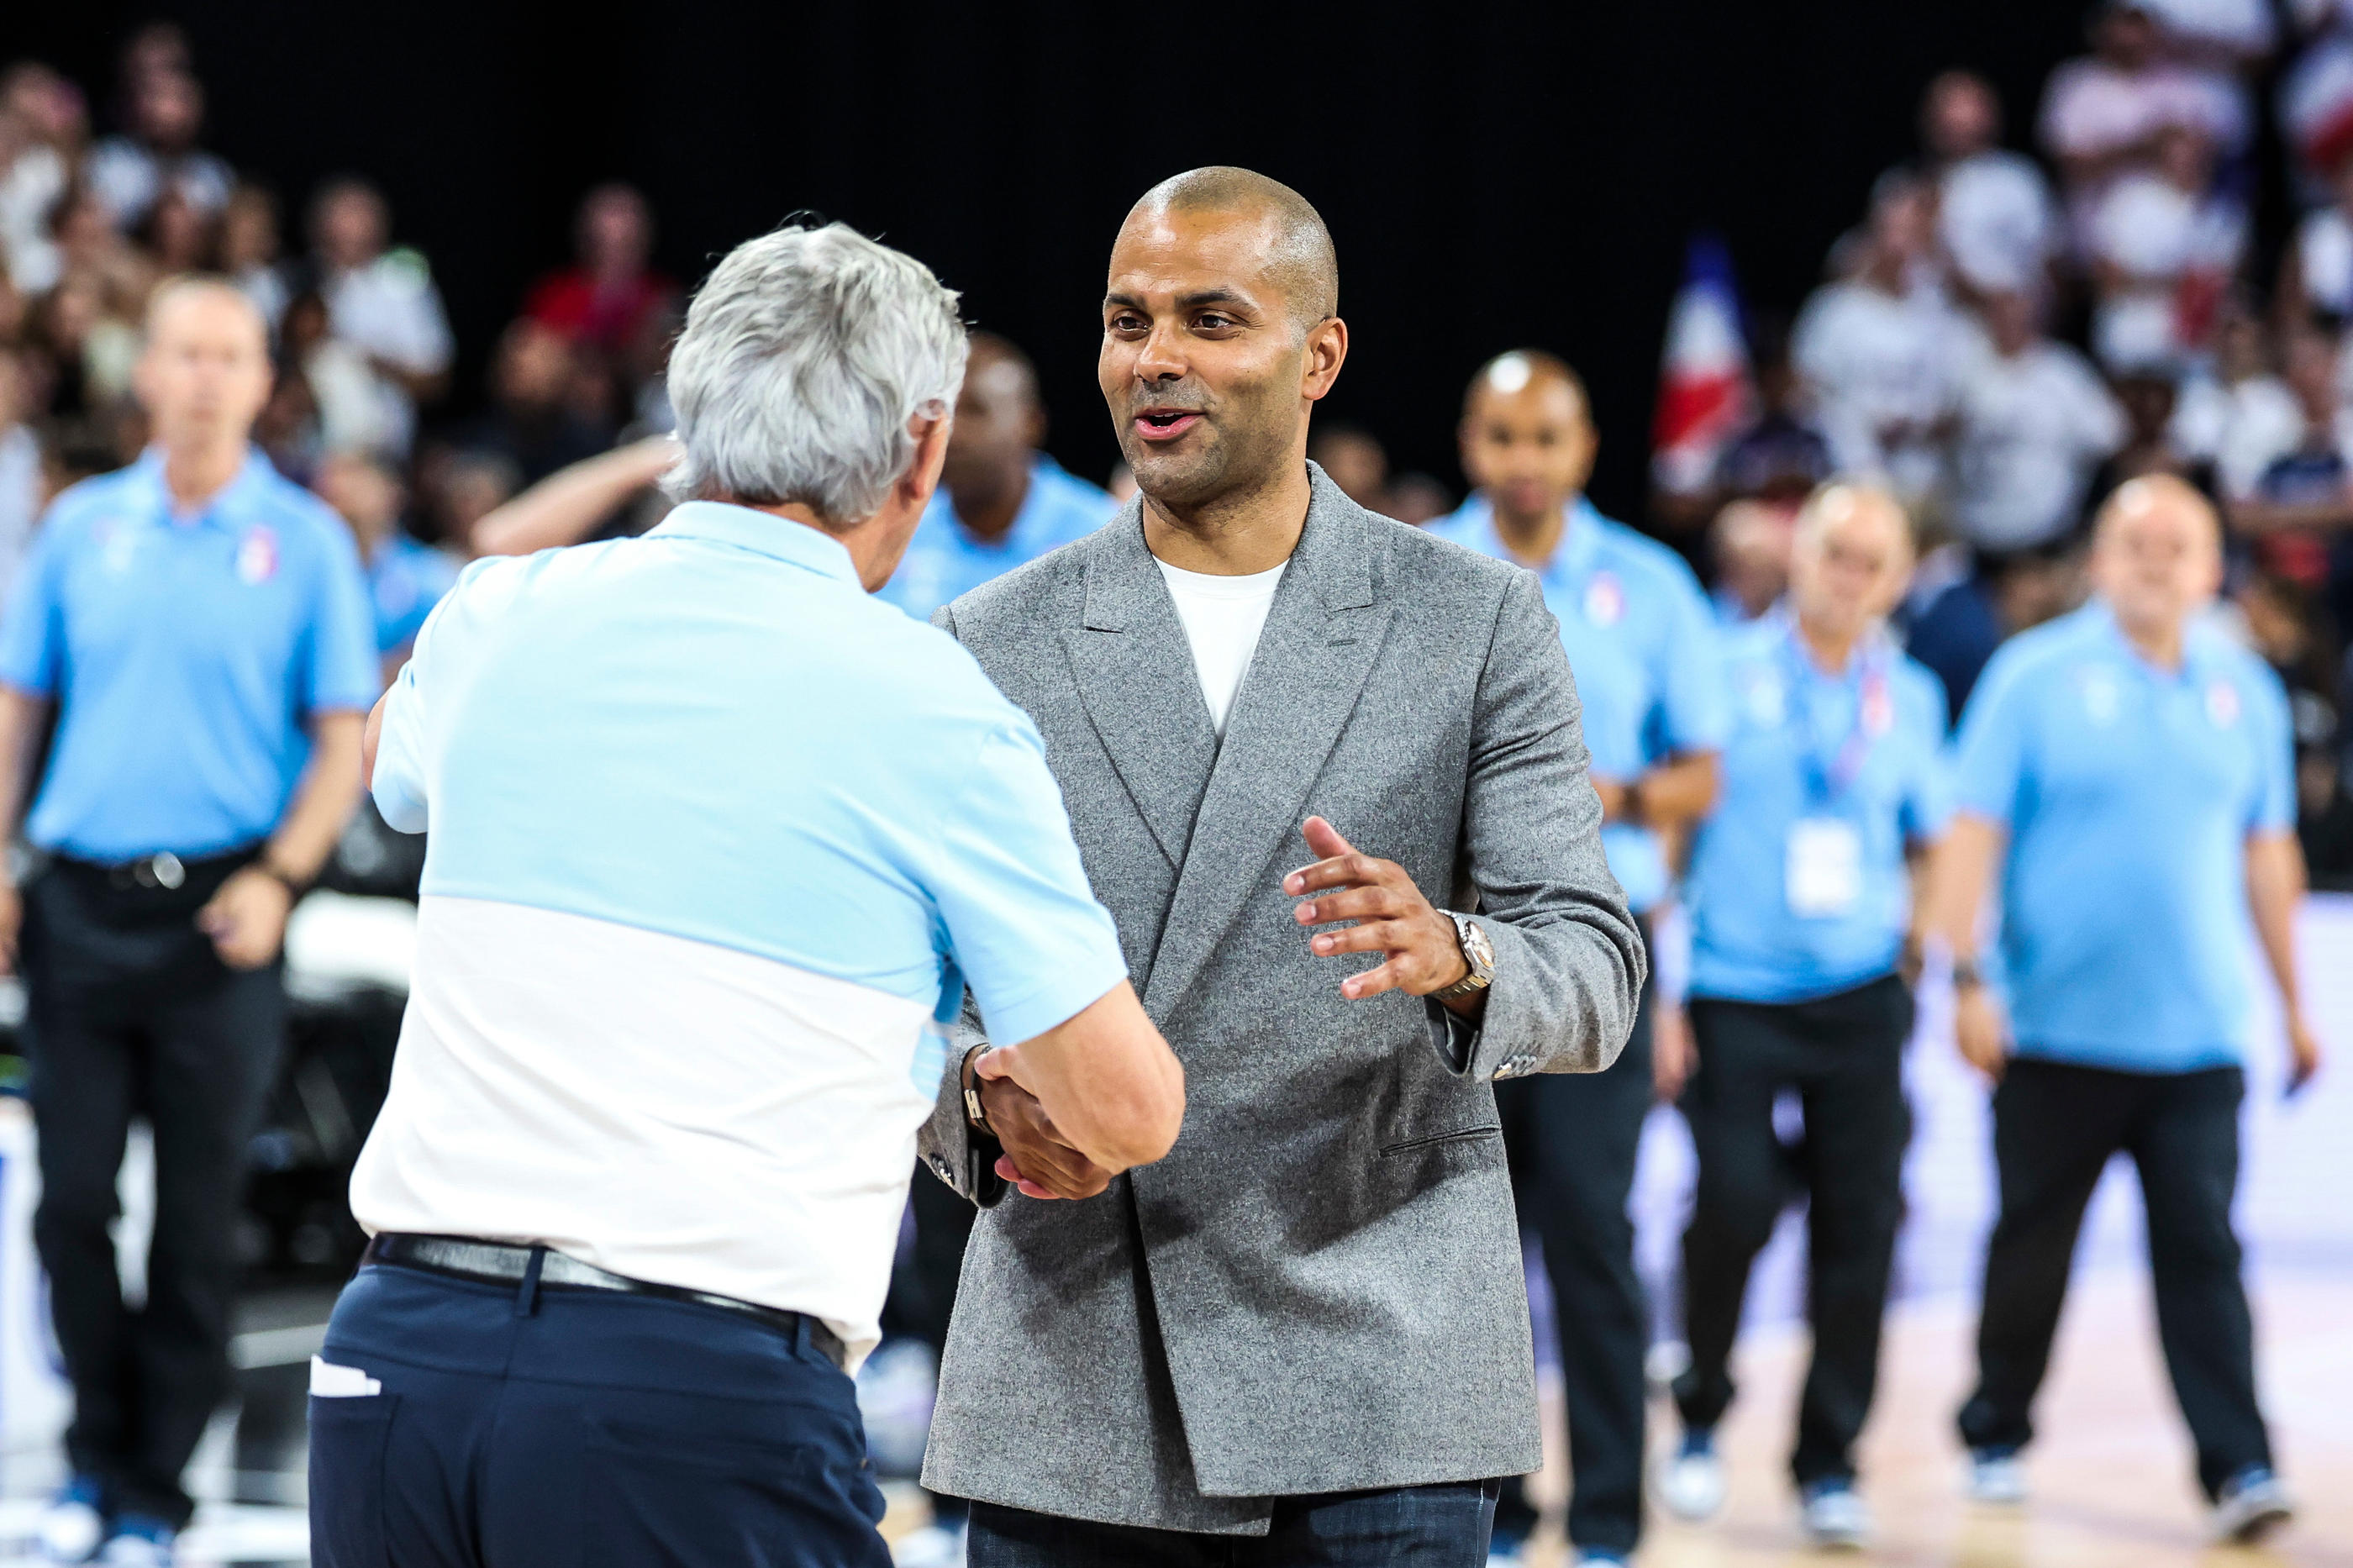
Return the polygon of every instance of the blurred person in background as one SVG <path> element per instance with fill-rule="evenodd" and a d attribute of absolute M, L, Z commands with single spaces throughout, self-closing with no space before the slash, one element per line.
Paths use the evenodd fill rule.
<path fill-rule="evenodd" d="M 2290 331 L 2284 348 L 2284 379 L 2299 407 L 2302 426 L 2295 446 L 2267 465 L 2252 493 L 2232 500 L 2230 519 L 2263 570 L 2313 595 L 2337 637 L 2353 631 L 2353 465 L 2347 457 L 2353 426 L 2343 405 L 2339 380 L 2340 347 L 2333 333 L 2306 324 Z"/>
<path fill-rule="evenodd" d="M 563 468 L 609 449 L 614 434 L 610 423 L 587 420 L 572 404 L 577 349 L 565 334 L 526 316 L 511 322 L 499 339 L 490 374 L 491 406 L 450 433 L 450 443 L 459 450 L 497 457 L 513 465 L 526 484 L 535 483 Z"/>
<path fill-rule="evenodd" d="M 1833 471 L 1830 444 L 1809 405 L 1808 390 L 1790 360 L 1787 324 L 1767 321 L 1753 333 L 1752 356 L 1756 370 L 1758 410 L 1755 421 L 1729 440 L 1718 458 L 1713 496 L 1719 503 L 1735 500 L 1757 500 L 1778 507 L 1788 516 Z"/>
<path fill-rule="evenodd" d="M 1809 300 L 1793 328 L 1790 355 L 1809 392 L 1834 461 L 1841 471 L 1884 477 L 1909 505 L 1938 496 L 1947 481 L 1945 439 L 1950 425 L 1964 327 L 1936 289 L 1917 287 L 1933 242 L 1933 192 L 1915 177 L 1900 174 L 1880 180 L 1850 277 L 1822 285 Z"/>
<path fill-rule="evenodd" d="M 576 259 L 572 266 L 547 275 L 532 287 L 523 314 L 618 363 L 634 350 L 649 321 L 666 314 L 678 296 L 676 284 L 650 268 L 654 234 L 652 214 L 643 195 L 633 186 L 617 183 L 596 187 L 583 199 L 575 223 Z"/>
<path fill-rule="evenodd" d="M 231 194 L 221 213 L 219 226 L 219 268 L 255 305 L 276 334 L 289 301 L 285 278 L 280 268 L 280 237 L 277 198 L 266 186 L 241 183 Z"/>
<path fill-rule="evenodd" d="M 100 140 L 90 152 L 84 174 L 117 228 L 127 232 L 137 228 L 166 189 L 178 192 L 196 212 L 212 217 L 225 205 L 236 179 L 227 163 L 196 146 L 205 118 L 202 85 L 183 68 L 163 68 L 141 71 L 127 86 L 129 121 L 124 132 Z"/>
<path fill-rule="evenodd" d="M 103 306 L 108 311 L 127 313 L 133 326 L 158 276 L 153 262 L 113 226 L 101 201 L 87 185 L 70 185 L 50 214 L 51 233 L 58 252 L 58 283 L 79 279 L 98 285 Z"/>
<path fill-rule="evenodd" d="M 1327 422 L 1318 419 L 1314 426 L 1309 446 L 1309 459 L 1317 463 L 1349 499 L 1369 510 L 1387 515 L 1387 490 L 1389 475 L 1388 456 L 1377 438 L 1359 426 L 1341 422 Z"/>
<path fill-rule="evenodd" d="M 2289 1516 L 2256 1396 L 2253 1331 L 2232 1222 L 2251 994 L 2247 931 L 2251 925 L 2279 991 L 2293 1093 L 2317 1071 L 2322 1051 L 2304 1015 L 2292 928 L 2302 892 L 2289 711 L 2279 680 L 2260 659 L 2200 620 L 2222 578 L 2221 527 L 2208 500 L 2177 479 L 2131 480 L 2100 511 L 2091 562 L 2096 602 L 2004 647 L 1964 719 L 1957 752 L 1957 812 L 1937 858 L 1938 922 L 1952 953 L 1957 1043 L 1968 1060 L 1995 1080 L 1992 1131 L 2000 1205 L 1985 1261 L 1977 1389 L 1958 1415 L 1975 1500 L 2014 1505 L 2027 1495 L 2022 1459 L 2085 1205 L 2112 1156 L 2131 1155 L 2142 1186 L 2160 1340 L 2195 1450 L 2216 1540 L 2252 1540 Z M 1998 879 L 2000 1001 L 1978 959 L 1979 923 Z"/>
<path fill-rule="evenodd" d="M 2127 170 L 2110 181 L 2089 213 L 2086 249 L 2097 296 L 2091 338 L 2097 358 L 2113 371 L 2155 365 L 2178 373 L 2200 361 L 2211 342 L 2216 314 L 2248 247 L 2248 216 L 2242 200 L 2214 186 L 2214 141 L 2199 127 L 2176 123 L 2158 132 L 2148 165 Z"/>
<path fill-rule="evenodd" d="M 678 460 L 678 444 L 670 436 L 654 436 L 577 462 L 516 493 L 514 468 L 502 460 L 462 453 L 451 465 L 448 482 L 451 512 L 444 537 L 477 556 L 513 555 L 605 539 L 640 535 L 660 522 L 670 508 L 667 494 L 655 484 Z M 469 521 L 465 511 L 502 487 L 505 494 Z"/>
<path fill-rule="evenodd" d="M 2229 156 L 2245 145 L 2249 129 L 2245 109 L 2233 85 L 2167 59 L 2163 27 L 2145 0 L 2101 0 L 2089 23 L 2094 54 L 2062 65 L 2052 73 L 2045 89 L 2039 128 L 2042 147 L 2062 171 L 2073 243 L 2080 255 L 2092 254 L 2093 211 L 2113 180 L 2156 162 L 2158 139 L 2169 128 L 2188 127 Z"/>
<path fill-rule="evenodd" d="M 1103 490 L 1071 475 L 1039 449 L 1048 424 L 1031 362 L 1016 345 L 992 332 L 976 331 L 972 341 L 940 483 L 894 575 L 879 595 L 920 619 L 982 584 L 1096 530 L 1113 515 L 1117 504 Z"/>
<path fill-rule="evenodd" d="M 56 1561 L 82 1561 L 103 1543 L 109 1564 L 165 1564 L 193 1507 L 179 1478 L 229 1382 L 228 1331 L 246 1147 L 258 1124 L 284 1040 L 280 952 L 289 910 L 322 868 L 359 795 L 361 720 L 377 688 L 364 589 L 350 536 L 325 506 L 274 473 L 247 438 L 270 385 L 265 328 L 248 301 L 223 282 L 190 279 L 158 293 L 138 374 L 157 445 L 132 468 L 65 492 L 42 523 L 0 629 L 0 822 L 22 827 L 44 868 L 0 891 L 0 937 L 26 979 L 43 1190 L 34 1226 L 76 1408 L 66 1443 L 73 1478 L 42 1522 L 42 1542 Z M 142 1306 L 124 1303 L 112 1234 L 126 1134 L 134 1113 L 153 1126 L 156 1206 Z M 41 769 L 40 738 L 53 710 L 56 733 Z"/>
<path fill-rule="evenodd" d="M 2031 158 L 2001 147 L 2002 109 L 1990 83 L 1972 71 L 1948 70 L 1932 79 L 1924 96 L 1921 119 L 1925 172 L 1936 191 L 1936 237 L 1949 268 L 1965 289 L 1973 293 L 2034 290 L 2045 284 L 2060 238 L 2056 209 L 2046 179 Z"/>
<path fill-rule="evenodd" d="M 177 188 L 168 186 L 150 207 L 132 236 L 162 278 L 190 272 L 217 270 L 218 218 L 199 209 Z"/>
<path fill-rule="evenodd" d="M 454 558 L 416 539 L 401 527 L 407 497 L 400 474 L 381 456 L 361 450 L 331 454 L 320 467 L 312 487 L 353 531 L 370 593 L 376 648 L 387 687 L 406 658 L 428 614 L 455 583 L 459 564 Z"/>
<path fill-rule="evenodd" d="M 2214 494 L 2232 498 L 2251 493 L 2272 459 L 2295 447 L 2305 423 L 2294 395 L 2275 372 L 2266 322 L 2242 292 L 2234 289 L 2224 300 L 2217 315 L 2211 356 L 2179 383 L 2166 440 L 2183 460 L 2212 467 Z M 2094 500 L 2102 499 L 2119 479 L 2095 492 Z"/>
<path fill-rule="evenodd" d="M 87 132 L 87 113 L 79 89 L 47 65 L 28 61 L 9 67 L 0 77 L 0 263 L 17 289 L 35 295 L 53 286 L 62 267 L 50 230 L 50 214 L 77 174 Z"/>
<path fill-rule="evenodd" d="M 1451 492 L 1433 476 L 1410 470 L 1393 476 L 1386 489 L 1388 516 L 1415 527 L 1426 527 L 1453 511 L 1455 503 Z"/>
<path fill-rule="evenodd" d="M 1693 925 L 1689 1007 L 1694 1059 L 1660 1064 L 1662 1086 L 1679 1094 L 1697 1154 L 1696 1195 L 1683 1241 L 1683 1318 L 1692 1364 L 1674 1383 L 1683 1440 L 1659 1479 L 1662 1501 L 1687 1521 L 1713 1518 L 1727 1489 L 1715 1433 L 1735 1394 L 1729 1365 L 1753 1260 L 1771 1237 L 1799 1170 L 1810 1225 L 1808 1313 L 1814 1342 L 1790 1463 L 1808 1537 L 1820 1547 L 1867 1546 L 1873 1516 L 1857 1491 L 1854 1446 L 1872 1405 L 1910 1127 L 1902 1072 L 1926 904 L 1909 874 L 1943 830 L 1949 807 L 1943 766 L 1947 716 L 1938 681 L 1895 646 L 1884 620 L 1903 597 L 1914 557 L 1909 520 L 1884 491 L 1835 483 L 1815 495 L 1798 519 L 1788 609 L 1734 633 L 1725 653 L 1736 724 L 1723 752 L 1723 800 L 1696 830 L 1686 888 Z M 1796 1164 L 1777 1129 L 1777 1103 L 1789 1095 L 1801 1105 L 1805 1158 Z"/>
<path fill-rule="evenodd" d="M 399 450 L 412 429 L 413 411 L 398 384 L 380 374 L 365 349 L 333 332 L 332 311 L 324 297 L 312 289 L 291 298 L 280 322 L 279 358 L 287 368 L 286 379 L 299 378 L 301 386 L 282 388 L 290 398 L 307 395 L 315 419 L 315 451 Z M 270 422 L 275 432 L 280 422 L 274 409 Z"/>
<path fill-rule="evenodd" d="M 1483 366 L 1468 389 L 1459 437 L 1463 469 L 1479 489 L 1457 513 L 1430 526 L 1440 538 L 1535 572 L 1577 679 L 1593 784 L 1602 807 L 1601 843 L 1630 910 L 1646 923 L 1671 897 L 1672 843 L 1715 801 L 1718 750 L 1731 722 L 1707 602 L 1689 568 L 1672 550 L 1603 516 L 1584 494 L 1599 444 L 1584 384 L 1564 363 L 1542 351 L 1512 351 Z M 1588 1563 L 1625 1563 L 1641 1536 L 1648 1313 L 1633 1259 L 1633 1229 L 1627 1211 L 1642 1123 L 1654 1097 L 1648 992 L 1620 1058 L 1599 1075 L 1537 1075 L 1495 1086 L 1523 1228 L 1538 1237 L 1555 1300 L 1574 1476 L 1567 1534 Z M 1525 1542 L 1535 1520 L 1514 1477 L 1497 1510 L 1498 1554 L 1509 1558 Z"/>
<path fill-rule="evenodd" d="M 1740 500 L 1726 504 L 1718 514 L 1709 531 L 1715 585 L 1710 596 L 1719 624 L 1736 626 L 1757 620 L 1777 605 L 1788 586 L 1795 523 L 1792 512 L 1786 507 L 1762 500 Z"/>
<path fill-rule="evenodd" d="M 425 258 L 412 247 L 389 248 L 392 218 L 383 195 L 366 181 L 344 176 L 327 183 L 313 198 L 309 218 L 312 253 L 290 270 L 288 290 L 292 297 L 315 289 L 327 308 L 332 335 L 361 352 L 385 393 L 385 405 L 397 412 L 399 427 L 380 447 L 405 456 L 413 438 L 417 406 L 438 398 L 445 389 L 454 349 L 447 317 Z"/>
<path fill-rule="evenodd" d="M 1985 339 L 1967 355 L 1958 381 L 1953 522 L 1961 539 L 1982 551 L 2007 552 L 2043 546 L 2073 534 L 2079 524 L 2087 487 L 2096 466 L 2122 445 L 2126 433 L 2123 412 L 2080 353 L 2044 335 L 2039 295 L 2006 289 L 1985 294 L 1980 312 Z"/>
<path fill-rule="evenodd" d="M 457 453 L 432 473 L 428 483 L 420 476 L 419 489 L 433 524 L 430 532 L 442 547 L 467 555 L 499 552 L 479 550 L 477 537 L 482 521 L 513 497 L 522 487 L 519 472 L 507 461 L 489 455 Z"/>
<path fill-rule="evenodd" d="M 2353 317 L 2353 144 L 2329 172 L 2330 202 L 2305 213 L 2282 256 L 2274 304 L 2277 319 L 2287 323 L 2304 321 L 2321 312 L 2340 321 Z"/>
<path fill-rule="evenodd" d="M 25 351 L 5 338 L 0 338 L 0 605 L 5 605 L 47 500 L 47 489 L 41 446 L 27 422 L 35 412 L 29 401 L 34 390 Z"/>

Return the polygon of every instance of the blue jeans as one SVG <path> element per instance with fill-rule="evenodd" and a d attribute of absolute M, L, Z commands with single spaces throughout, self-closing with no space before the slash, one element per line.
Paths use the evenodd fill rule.
<path fill-rule="evenodd" d="M 311 1560 L 321 1568 L 890 1568 L 877 1528 L 884 1504 L 869 1469 L 852 1382 L 801 1336 L 715 1308 L 639 1296 L 544 1288 L 533 1292 L 396 1267 L 367 1266 L 345 1290 L 332 1314 L 322 1358 L 377 1381 L 378 1393 L 310 1400 Z"/>
<path fill-rule="evenodd" d="M 972 1503 L 967 1550 L 968 1568 L 1484 1568 L 1499 1483 L 1487 1481 L 1275 1499 L 1271 1531 L 1267 1536 L 1202 1534 L 1082 1521 L 977 1501 Z"/>

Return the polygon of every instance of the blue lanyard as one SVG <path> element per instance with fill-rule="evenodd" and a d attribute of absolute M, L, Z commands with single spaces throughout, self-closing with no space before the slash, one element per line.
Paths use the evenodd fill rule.
<path fill-rule="evenodd" d="M 1803 645 L 1793 616 L 1789 622 L 1781 647 L 1788 677 L 1791 721 L 1799 727 L 1802 737 L 1799 751 L 1811 800 L 1818 806 L 1832 804 L 1850 790 L 1861 773 L 1877 740 L 1893 728 L 1894 713 L 1885 648 L 1874 641 L 1861 652 L 1854 713 L 1844 735 L 1832 746 L 1824 747 L 1808 690 L 1819 673 Z"/>

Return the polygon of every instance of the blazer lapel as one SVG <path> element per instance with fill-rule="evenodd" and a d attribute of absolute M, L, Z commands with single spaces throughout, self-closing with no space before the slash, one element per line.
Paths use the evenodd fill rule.
<path fill-rule="evenodd" d="M 1394 605 L 1377 585 L 1375 522 L 1312 465 L 1313 496 L 1305 527 L 1282 583 L 1234 706 L 1199 807 L 1145 993 L 1148 1012 L 1161 1019 L 1178 1003 L 1254 890 L 1268 862 L 1287 845 L 1306 857 L 1296 832 L 1309 793 L 1348 720 L 1381 647 Z"/>
<path fill-rule="evenodd" d="M 1062 634 L 1079 690 L 1092 726 L 1120 778 L 1172 867 L 1185 859 L 1218 745 L 1184 633 L 1164 580 L 1143 539 L 1139 505 L 1132 503 L 1092 540 L 1085 572 L 1086 601 L 1082 626 Z"/>

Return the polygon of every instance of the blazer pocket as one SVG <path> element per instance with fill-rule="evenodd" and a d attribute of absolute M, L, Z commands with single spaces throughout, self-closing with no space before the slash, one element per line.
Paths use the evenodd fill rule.
<path fill-rule="evenodd" d="M 1386 1144 L 1379 1151 L 1382 1156 L 1389 1156 L 1439 1145 L 1467 1142 L 1488 1138 L 1500 1138 L 1502 1131 L 1499 1124 L 1491 1123 L 1451 1131 L 1422 1135 Z"/>

